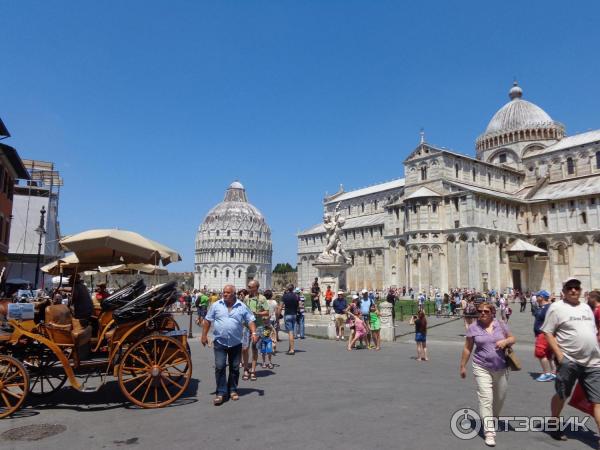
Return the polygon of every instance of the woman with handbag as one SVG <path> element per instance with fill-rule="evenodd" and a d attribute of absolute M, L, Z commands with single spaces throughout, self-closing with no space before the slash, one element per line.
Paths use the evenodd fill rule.
<path fill-rule="evenodd" d="M 460 378 L 466 378 L 466 365 L 473 352 L 473 374 L 476 380 L 480 415 L 484 431 L 485 444 L 489 446 L 495 446 L 495 439 L 496 433 L 493 418 L 499 416 L 506 396 L 508 384 L 508 370 L 506 358 L 506 349 L 513 345 L 516 341 L 506 324 L 495 319 L 496 309 L 491 303 L 482 303 L 477 307 L 478 319 L 470 325 L 466 333 L 465 343 L 460 364 Z"/>

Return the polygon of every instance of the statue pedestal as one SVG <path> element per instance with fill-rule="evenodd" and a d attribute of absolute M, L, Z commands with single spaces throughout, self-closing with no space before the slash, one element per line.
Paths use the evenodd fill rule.
<path fill-rule="evenodd" d="M 380 302 L 378 306 L 380 313 L 381 324 L 380 335 L 382 342 L 390 342 L 395 341 L 395 327 L 392 316 L 392 311 L 393 305 L 385 299 L 384 301 Z"/>
<path fill-rule="evenodd" d="M 346 278 L 346 270 L 352 265 L 345 263 L 318 263 L 313 264 L 318 273 L 318 283 L 324 293 L 329 285 L 330 286 L 335 296 L 338 290 L 347 291 Z M 322 306 L 325 306 L 324 294 L 321 297 Z"/>

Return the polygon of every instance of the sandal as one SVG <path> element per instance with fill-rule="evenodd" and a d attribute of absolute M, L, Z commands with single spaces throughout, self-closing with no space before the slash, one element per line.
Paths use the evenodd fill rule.
<path fill-rule="evenodd" d="M 218 406 L 224 403 L 224 397 L 221 395 L 217 395 L 213 400 L 213 402 L 214 406 Z"/>
<path fill-rule="evenodd" d="M 246 381 L 249 380 L 250 376 L 250 372 L 249 374 L 248 370 L 244 370 L 243 377 L 242 375 L 242 380 Z"/>
<path fill-rule="evenodd" d="M 234 392 L 230 393 L 230 398 L 232 401 L 236 401 L 239 400 L 239 396 L 237 392 Z"/>
<path fill-rule="evenodd" d="M 250 375 L 250 380 L 252 381 L 256 381 L 257 379 L 256 374 L 255 372 L 251 372 Z"/>
<path fill-rule="evenodd" d="M 285 354 L 288 355 L 295 355 L 295 351 L 289 351 Z"/>
<path fill-rule="evenodd" d="M 271 363 L 270 362 L 267 366 L 268 369 L 273 369 L 274 367 L 275 366 Z"/>

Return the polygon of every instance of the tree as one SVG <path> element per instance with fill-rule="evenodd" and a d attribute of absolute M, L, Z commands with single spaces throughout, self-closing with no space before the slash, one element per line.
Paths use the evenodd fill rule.
<path fill-rule="evenodd" d="M 288 263 L 278 263 L 273 270 L 273 273 L 282 274 L 284 273 L 295 272 L 295 269 Z"/>

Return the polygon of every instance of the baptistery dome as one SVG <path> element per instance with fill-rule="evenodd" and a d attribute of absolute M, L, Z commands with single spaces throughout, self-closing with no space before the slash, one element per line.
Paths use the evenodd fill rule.
<path fill-rule="evenodd" d="M 247 282 L 253 279 L 258 280 L 262 288 L 270 288 L 272 255 L 271 231 L 262 214 L 255 206 L 248 202 L 244 186 L 239 181 L 235 181 L 227 188 L 224 200 L 209 211 L 198 229 L 196 239 L 195 274 L 195 289 L 221 290 L 225 284 L 234 284 L 238 289 L 246 286 Z"/>

